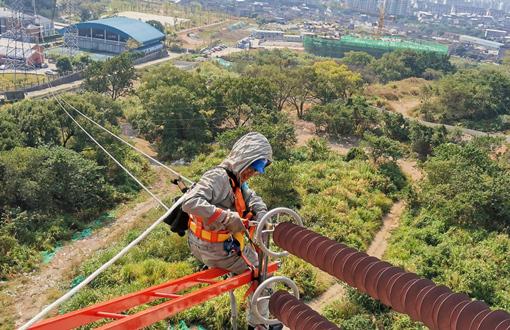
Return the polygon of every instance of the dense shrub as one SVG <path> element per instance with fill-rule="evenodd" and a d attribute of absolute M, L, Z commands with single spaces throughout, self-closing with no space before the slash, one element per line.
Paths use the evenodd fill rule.
<path fill-rule="evenodd" d="M 412 208 L 403 219 L 402 223 L 392 236 L 387 256 L 391 262 L 449 287 L 458 292 L 467 293 L 470 297 L 485 301 L 494 308 L 510 309 L 510 302 L 508 289 L 510 274 L 510 237 L 508 231 L 510 217 L 508 181 L 510 178 L 508 169 L 489 157 L 488 150 L 479 147 L 477 141 L 464 146 L 447 144 L 436 149 L 433 156 L 425 164 L 426 176 L 411 204 Z"/>

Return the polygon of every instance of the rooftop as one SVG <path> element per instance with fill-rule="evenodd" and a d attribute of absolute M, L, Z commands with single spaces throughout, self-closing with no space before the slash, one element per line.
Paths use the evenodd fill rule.
<path fill-rule="evenodd" d="M 163 40 L 165 36 L 164 34 L 152 26 L 144 22 L 134 19 L 123 17 L 112 17 L 103 19 L 95 20 L 79 23 L 76 26 L 80 29 L 93 28 L 98 29 L 107 28 L 127 37 L 135 40 L 139 43 L 143 45 Z"/>

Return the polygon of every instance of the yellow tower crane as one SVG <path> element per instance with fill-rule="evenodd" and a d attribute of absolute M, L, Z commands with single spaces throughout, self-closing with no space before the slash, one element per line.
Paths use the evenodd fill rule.
<path fill-rule="evenodd" d="M 385 9 L 386 5 L 386 0 L 382 0 L 381 2 L 380 0 L 379 11 L 379 15 L 378 26 L 376 35 L 379 39 L 382 35 L 382 32 L 384 24 Z"/>

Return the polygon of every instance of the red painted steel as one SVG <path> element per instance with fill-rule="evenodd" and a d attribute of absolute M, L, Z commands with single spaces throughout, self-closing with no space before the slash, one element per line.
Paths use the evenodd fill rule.
<path fill-rule="evenodd" d="M 505 329 L 510 323 L 510 314 L 503 311 L 491 311 L 485 303 L 478 301 L 472 301 L 467 295 L 455 293 L 445 286 L 438 286 L 428 279 L 424 279 L 413 273 L 407 272 L 401 268 L 393 266 L 376 258 L 326 238 L 312 231 L 288 222 L 277 225 L 273 234 L 274 242 L 280 247 L 325 271 L 352 286 L 400 312 L 407 314 L 414 320 L 420 321 L 433 330 L 496 330 Z"/>
<path fill-rule="evenodd" d="M 188 308 L 251 282 L 253 278 L 251 271 L 247 271 L 242 274 L 223 280 L 214 280 L 219 277 L 228 274 L 228 271 L 217 268 L 213 268 L 161 284 L 108 301 L 90 306 L 79 310 L 42 321 L 34 325 L 30 329 L 46 330 L 61 329 L 71 329 L 106 318 L 116 318 L 117 320 L 103 326 L 99 329 L 138 329 L 164 319 Z M 171 299 L 135 314 L 129 315 L 120 313 L 161 298 Z M 176 293 L 206 282 L 210 285 L 186 294 L 180 295 Z M 275 272 L 278 268 L 278 263 L 271 263 L 268 268 L 269 273 Z"/>

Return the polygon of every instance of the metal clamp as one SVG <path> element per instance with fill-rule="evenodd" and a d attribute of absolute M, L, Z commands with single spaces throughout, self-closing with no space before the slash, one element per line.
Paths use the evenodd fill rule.
<path fill-rule="evenodd" d="M 272 325 L 282 323 L 277 319 L 272 319 L 262 316 L 260 313 L 258 305 L 263 301 L 268 300 L 272 297 L 270 295 L 264 296 L 260 296 L 264 293 L 272 289 L 274 283 L 282 283 L 289 287 L 292 295 L 299 299 L 299 290 L 296 284 L 290 279 L 286 277 L 282 276 L 275 276 L 266 280 L 259 285 L 253 294 L 251 301 L 251 312 L 258 320 L 261 324 Z"/>
<path fill-rule="evenodd" d="M 280 215 L 287 215 L 291 217 L 293 221 L 297 223 L 299 226 L 303 226 L 302 220 L 298 213 L 290 209 L 286 208 L 276 208 L 266 213 L 257 226 L 255 237 L 257 243 L 260 248 L 265 254 L 274 258 L 279 258 L 287 256 L 288 252 L 285 251 L 281 252 L 276 252 L 269 249 L 263 236 L 268 235 L 273 233 L 275 226 L 279 223 Z M 271 221 L 276 215 L 276 221 Z"/>

